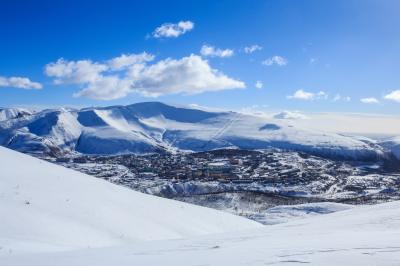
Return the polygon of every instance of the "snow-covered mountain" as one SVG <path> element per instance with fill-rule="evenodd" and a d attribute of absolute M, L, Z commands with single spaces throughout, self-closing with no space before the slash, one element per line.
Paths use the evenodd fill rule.
<path fill-rule="evenodd" d="M 85 154 L 148 153 L 162 151 L 201 151 L 222 148 L 262 149 L 271 147 L 309 152 L 317 155 L 355 159 L 373 159 L 382 155 L 382 148 L 373 141 L 366 138 L 359 138 L 295 127 L 289 124 L 285 120 L 248 115 L 234 112 L 215 112 L 171 106 L 157 102 L 147 102 L 124 106 L 116 106 L 96 108 L 85 108 L 80 110 L 66 109 L 46 110 L 29 115 L 0 122 L 0 144 L 13 149 L 26 152 L 44 152 L 56 155 L 68 152 L 77 152 Z"/>
<path fill-rule="evenodd" d="M 400 160 L 400 136 L 396 136 L 398 137 L 391 137 L 393 138 L 386 139 L 380 142 L 380 146 L 381 145 L 387 149 L 399 160 Z"/>
<path fill-rule="evenodd" d="M 3 121 L 11 119 L 20 118 L 24 116 L 27 116 L 32 114 L 32 112 L 26 109 L 20 108 L 0 108 L 0 121 Z"/>
<path fill-rule="evenodd" d="M 0 257 L 9 253 L 68 250 L 91 247 L 102 247 L 130 243 L 141 240 L 155 240 L 191 237 L 205 234 L 235 231 L 239 229 L 251 229 L 262 227 L 258 223 L 233 215 L 206 208 L 144 194 L 59 166 L 1 147 L 0 148 L 0 215 L 1 219 L 0 228 Z"/>
<path fill-rule="evenodd" d="M 0 147 L 0 189 L 0 265 L 18 266 L 27 265 L 39 266 L 106 265 L 259 265 L 281 264 L 288 265 L 303 263 L 315 265 L 399 265 L 400 207 L 399 201 L 370 206 L 355 207 L 333 213 L 270 226 L 262 226 L 249 220 L 213 210 L 146 195 L 43 161 Z M 293 207 L 284 207 L 285 211 L 294 211 Z"/>

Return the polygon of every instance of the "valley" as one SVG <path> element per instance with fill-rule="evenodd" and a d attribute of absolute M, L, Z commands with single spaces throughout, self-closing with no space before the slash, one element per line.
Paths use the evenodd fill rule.
<path fill-rule="evenodd" d="M 400 164 L 398 158 L 398 138 L 376 139 L 305 129 L 278 115 L 267 117 L 227 111 L 210 111 L 155 102 L 145 102 L 124 106 L 95 107 L 79 109 L 63 108 L 34 111 L 16 108 L 0 109 L 0 143 L 4 146 L 144 193 L 213 208 L 249 218 L 265 224 L 274 223 L 275 217 L 270 213 L 271 208 L 304 204 L 312 204 L 310 208 L 288 211 L 295 216 L 310 215 L 334 211 L 340 203 L 347 208 L 351 205 L 380 203 L 400 199 Z"/>
<path fill-rule="evenodd" d="M 230 149 L 196 153 L 133 155 L 97 156 L 86 156 L 55 158 L 47 157 L 45 159 L 64 166 L 141 192 L 225 211 L 252 219 L 265 224 L 272 224 L 275 217 L 271 217 L 270 208 L 283 205 L 313 204 L 318 207 L 320 203 L 323 208 L 311 208 L 303 211 L 312 214 L 331 212 L 327 203 L 338 204 L 373 204 L 400 199 L 400 172 L 388 170 L 387 162 L 365 162 L 334 160 L 293 151 L 284 151 L 276 149 L 254 151 Z"/>

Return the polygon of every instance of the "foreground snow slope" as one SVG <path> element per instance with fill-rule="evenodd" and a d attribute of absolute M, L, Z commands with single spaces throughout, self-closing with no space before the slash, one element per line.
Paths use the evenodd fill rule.
<path fill-rule="evenodd" d="M 56 261 L 58 266 L 83 265 L 87 266 L 92 265 L 100 266 L 111 265 L 127 266 L 134 265 L 157 265 L 172 266 L 183 265 L 187 266 L 194 265 L 244 265 L 248 266 L 259 265 L 296 265 L 300 264 L 319 265 L 400 265 L 400 205 L 398 201 L 374 206 L 367 206 L 283 224 L 268 226 L 262 228 L 241 232 L 212 235 L 183 240 L 150 241 L 124 246 L 94 249 L 83 249 L 78 251 L 0 256 L 0 264 L 14 266 L 30 265 L 51 266 Z"/>
<path fill-rule="evenodd" d="M 156 197 L 136 192 L 78 172 L 55 165 L 5 148 L 0 147 L 0 255 L 11 253 L 32 252 L 76 249 L 91 247 L 101 247 L 131 243 L 140 240 L 154 240 L 190 237 L 206 234 L 217 233 L 263 227 L 258 223 L 239 217 L 214 210 Z"/>

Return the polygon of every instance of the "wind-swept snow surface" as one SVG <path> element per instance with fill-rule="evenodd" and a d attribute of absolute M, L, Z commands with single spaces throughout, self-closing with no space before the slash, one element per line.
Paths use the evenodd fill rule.
<path fill-rule="evenodd" d="M 239 217 L 210 209 L 139 193 L 81 173 L 68 169 L 4 148 L 0 146 L 0 218 L 0 256 L 6 256 L 18 253 L 77 249 L 92 247 L 101 247 L 131 243 L 141 240 L 151 240 L 172 239 L 262 227 L 258 223 Z"/>
<path fill-rule="evenodd" d="M 140 242 L 125 246 L 91 249 L 83 249 L 78 251 L 30 254 L 8 255 L 0 257 L 0 264 L 12 266 L 32 265 L 49 266 L 56 262 L 59 266 L 82 265 L 88 266 L 93 265 L 99 266 L 114 265 L 124 266 L 137 265 L 173 266 L 182 265 L 189 266 L 208 265 L 212 266 L 233 265 L 253 266 L 257 265 L 297 265 L 301 264 L 316 265 L 400 265 L 400 205 L 397 201 L 374 206 L 361 207 L 322 216 L 315 217 L 284 224 L 274 225 L 242 232 L 220 234 L 181 240 L 154 241 Z"/>

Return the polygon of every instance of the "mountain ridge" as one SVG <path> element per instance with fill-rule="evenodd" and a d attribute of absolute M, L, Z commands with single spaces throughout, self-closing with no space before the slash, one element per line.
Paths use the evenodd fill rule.
<path fill-rule="evenodd" d="M 194 152 L 231 147 L 242 149 L 261 149 L 276 148 L 301 151 L 323 156 L 360 160 L 376 159 L 384 154 L 384 149 L 373 141 L 366 138 L 360 139 L 344 135 L 294 127 L 282 119 L 267 118 L 234 112 L 211 112 L 198 109 L 173 106 L 158 102 L 144 102 L 134 104 L 103 107 L 91 107 L 79 109 L 49 109 L 10 119 L 0 121 L 0 144 L 13 149 L 28 152 L 42 152 L 60 154 L 74 153 L 93 154 L 106 154 L 168 152 Z"/>

